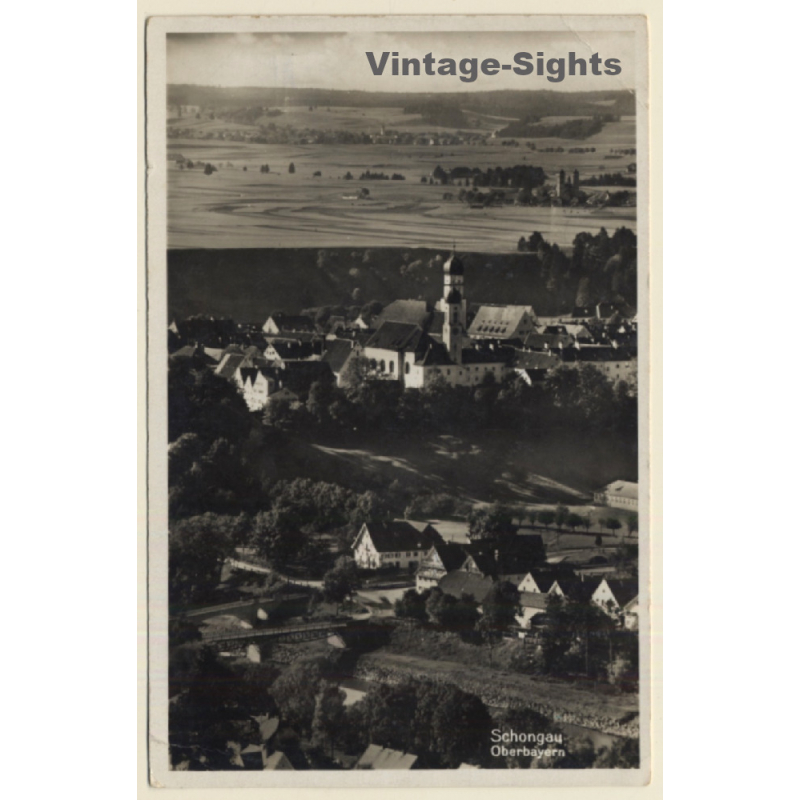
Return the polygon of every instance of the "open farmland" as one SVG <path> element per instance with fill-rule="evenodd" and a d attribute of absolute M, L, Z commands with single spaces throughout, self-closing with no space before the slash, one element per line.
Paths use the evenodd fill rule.
<path fill-rule="evenodd" d="M 539 153 L 524 146 L 504 147 L 498 138 L 481 145 L 434 146 L 257 144 L 214 138 L 169 139 L 168 156 L 212 163 L 219 171 L 206 176 L 201 169 L 180 169 L 172 159 L 168 166 L 169 248 L 345 247 L 414 246 L 451 247 L 454 240 L 460 249 L 493 252 L 513 252 L 519 237 L 538 230 L 550 241 L 569 248 L 577 232 L 625 226 L 636 230 L 636 208 L 566 208 L 505 206 L 475 209 L 443 195 L 457 195 L 461 187 L 421 183 L 439 165 L 446 169 L 458 166 L 493 168 L 525 163 L 543 167 L 550 177 L 560 169 L 579 169 L 583 177 L 622 170 L 634 157 L 606 160 L 611 148 L 635 146 L 633 120 L 623 119 L 587 140 L 537 139 L 537 147 L 563 147 L 564 153 Z M 388 127 L 414 126 L 413 115 L 401 115 L 403 121 L 386 113 L 400 109 L 337 109 L 337 123 L 345 126 L 346 112 L 353 111 L 355 130 L 370 130 L 382 115 Z M 186 120 L 186 127 L 199 125 L 209 138 L 233 124 L 214 120 Z M 357 180 L 365 170 L 406 176 L 404 181 Z M 344 199 L 344 195 L 355 195 L 362 187 L 370 190 L 369 200 Z M 570 147 L 596 147 L 596 153 L 567 154 Z M 269 174 L 259 172 L 262 164 L 269 164 Z M 295 163 L 296 173 L 288 173 L 289 163 Z M 365 125 L 366 116 L 381 111 Z M 348 171 L 355 179 L 343 180 Z"/>

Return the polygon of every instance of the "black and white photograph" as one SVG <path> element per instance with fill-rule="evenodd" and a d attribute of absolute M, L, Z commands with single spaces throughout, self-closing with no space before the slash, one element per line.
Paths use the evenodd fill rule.
<path fill-rule="evenodd" d="M 372 786 L 453 786 L 644 785 L 649 781 L 651 752 L 650 673 L 648 51 L 643 17 L 386 17 L 154 18 L 147 31 L 149 691 L 151 781 L 167 787 Z"/>

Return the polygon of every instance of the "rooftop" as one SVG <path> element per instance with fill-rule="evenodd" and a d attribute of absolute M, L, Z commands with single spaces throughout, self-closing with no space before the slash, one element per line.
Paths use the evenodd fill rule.
<path fill-rule="evenodd" d="M 417 755 L 406 753 L 376 745 L 371 743 L 359 759 L 354 768 L 358 770 L 399 769 L 411 769 L 417 760 Z"/>

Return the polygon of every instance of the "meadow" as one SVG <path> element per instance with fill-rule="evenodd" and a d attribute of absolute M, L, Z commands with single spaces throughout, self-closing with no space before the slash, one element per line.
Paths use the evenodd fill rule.
<path fill-rule="evenodd" d="M 444 195 L 457 195 L 460 187 L 423 184 L 438 164 L 446 169 L 456 166 L 487 168 L 527 163 L 544 168 L 551 177 L 560 169 L 579 169 L 583 177 L 625 169 L 635 156 L 606 160 L 612 149 L 635 146 L 634 119 L 624 118 L 587 140 L 536 139 L 537 147 L 596 147 L 596 153 L 541 153 L 524 147 L 504 147 L 498 138 L 481 145 L 436 146 L 255 144 L 211 138 L 168 139 L 168 156 L 210 162 L 219 170 L 208 176 L 200 169 L 180 169 L 174 159 L 168 162 L 168 223 L 170 248 L 250 248 L 423 246 L 436 248 L 451 247 L 455 240 L 460 250 L 504 253 L 515 250 L 518 238 L 538 229 L 548 240 L 569 248 L 577 232 L 625 226 L 636 230 L 636 208 L 564 208 L 507 206 L 476 209 Z M 396 109 L 338 109 L 328 128 L 380 132 L 380 122 L 393 129 L 426 130 L 419 120 Z M 223 130 L 244 129 L 248 127 L 218 120 L 181 120 L 180 125 L 210 134 Z M 320 125 L 318 112 L 295 110 L 273 121 L 301 127 Z M 404 174 L 405 181 L 357 180 L 365 171 Z M 369 189 L 369 199 L 344 199 L 363 187 Z M 259 172 L 263 164 L 269 165 L 269 173 Z M 356 178 L 351 181 L 343 178 L 349 172 Z M 289 173 L 289 163 L 295 164 L 295 173 Z"/>

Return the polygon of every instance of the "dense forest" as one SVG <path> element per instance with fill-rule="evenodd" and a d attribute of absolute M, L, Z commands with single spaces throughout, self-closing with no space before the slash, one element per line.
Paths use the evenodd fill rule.
<path fill-rule="evenodd" d="M 386 304 L 400 298 L 422 299 L 434 304 L 442 292 L 442 265 L 447 253 L 438 248 L 332 248 L 328 249 L 294 248 L 170 250 L 168 254 L 168 308 L 169 320 L 203 314 L 262 324 L 271 312 L 299 313 L 304 308 L 329 306 L 360 307 L 371 300 Z M 583 288 L 590 295 L 587 302 L 609 300 L 617 293 L 630 305 L 636 306 L 635 272 L 636 235 L 624 226 L 611 235 L 603 229 L 595 236 L 587 232 L 578 233 L 573 244 L 579 254 L 573 255 L 551 244 L 540 253 L 539 240 L 530 248 L 525 237 L 514 254 L 472 253 L 461 255 L 465 268 L 466 297 L 470 303 L 508 303 L 532 305 L 540 315 L 569 313 L 576 304 L 581 278 L 589 277 Z M 620 256 L 609 264 L 611 256 Z"/>

